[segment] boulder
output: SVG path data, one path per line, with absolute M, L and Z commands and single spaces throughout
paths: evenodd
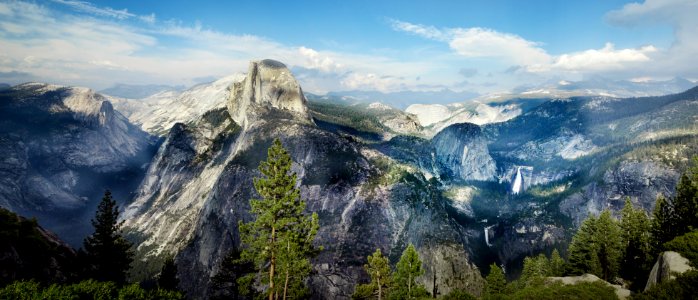
M 693 269 L 689 264 L 689 260 L 685 258 L 678 253 L 673 251 L 667 251 L 660 254 L 650 273 L 645 289 L 646 290 L 650 289 L 654 285 L 668 280 L 672 280 L 676 278 L 676 276 L 692 269 Z

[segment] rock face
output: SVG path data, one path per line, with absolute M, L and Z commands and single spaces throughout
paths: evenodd
M 112 188 L 118 200 L 129 200 L 129 194 L 138 183 L 144 171 L 141 166 L 148 163 L 152 155 L 151 148 L 155 141 L 147 134 L 131 124 L 102 96 L 88 89 L 30 83 L 17 86 L 0 92 L 0 192 L 0 205 L 23 215 L 38 216 L 43 225 L 63 236 L 70 236 L 68 242 L 77 246 L 90 228 L 89 222 L 91 203 L 98 201 L 105 188 Z
M 609 286 L 614 288 L 616 296 L 620 299 L 625 299 L 629 298 L 631 294 L 630 290 L 626 289 L 619 285 L 614 285 L 607 282 L 603 280 L 592 274 L 585 274 L 580 276 L 556 277 L 548 277 L 547 280 L 554 282 L 559 282 L 565 285 L 572 285 L 583 282 L 595 282 L 600 281 Z
M 283 63 L 268 59 L 259 61 L 254 61 L 250 63 L 247 76 L 243 82 L 237 82 L 233 84 L 227 103 L 228 110 L 232 119 L 243 128 L 247 128 L 258 120 L 260 116 L 271 109 L 277 109 L 290 112 L 301 121 L 313 122 L 306 105 L 306 100 L 299 84 Z
M 657 261 L 654 265 L 651 271 L 646 285 L 645 290 L 649 289 L 653 286 L 662 282 L 675 279 L 676 276 L 693 269 L 689 264 L 689 260 L 680 255 L 679 253 L 671 251 L 668 251 L 661 253 Z
M 176 260 L 180 270 L 181 286 L 193 297 L 206 299 L 211 275 L 217 273 L 223 257 L 234 247 L 240 247 L 238 221 L 250 221 L 249 199 L 257 196 L 253 186 L 253 178 L 260 175 L 257 167 L 274 139 L 279 138 L 295 162 L 292 168 L 300 180 L 301 195 L 306 201 L 308 210 L 320 214 L 320 228 L 315 242 L 325 249 L 313 262 L 315 272 L 309 282 L 315 298 L 322 299 L 349 299 L 357 283 L 365 282 L 367 277 L 362 268 L 367 256 L 379 247 L 395 263 L 408 243 L 413 243 L 422 256 L 428 274 L 417 280 L 428 286 L 436 285 L 442 294 L 459 287 L 479 295 L 484 284 L 477 268 L 469 260 L 468 236 L 472 234 L 450 219 L 439 191 L 420 174 L 359 142 L 318 128 L 308 119 L 299 87 L 286 68 L 272 61 L 252 62 L 245 84 L 233 86 L 228 108 L 211 111 L 196 123 L 174 125 L 151 165 L 134 201 L 124 212 L 126 230 L 129 236 L 138 243 L 138 260 L 157 259 L 169 254 L 177 254 Z
M 467 123 L 461 123 L 452 125 L 444 129 L 432 139 L 432 143 L 435 150 L 436 160 L 450 171 L 454 177 L 464 180 L 493 180 L 496 174 L 496 168 L 495 163 L 489 153 L 486 140 L 481 135 L 481 131 L 479 126 Z
M 580 192 L 574 193 L 560 202 L 560 211 L 570 217 L 577 226 L 589 215 L 599 215 L 604 209 L 609 208 L 619 211 L 623 206 L 626 197 L 630 197 L 636 206 L 643 207 L 646 211 L 651 212 L 655 204 L 657 195 L 668 197 L 672 196 L 681 174 L 676 170 L 652 161 L 622 161 L 616 167 L 607 169 L 604 173 L 601 183 L 592 183 L 582 188 Z
M 235 82 L 241 82 L 244 78 L 244 74 L 234 74 L 212 82 L 198 85 L 184 91 L 169 90 L 160 92 L 143 99 L 127 99 L 111 97 L 109 98 L 119 112 L 125 115 L 131 123 L 138 125 L 145 131 L 154 135 L 165 136 L 175 123 L 189 123 L 196 122 L 205 112 L 226 106 L 226 99 L 229 93 L 229 87 Z

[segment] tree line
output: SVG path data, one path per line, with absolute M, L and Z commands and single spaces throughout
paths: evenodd
M 131 243 L 126 240 L 120 230 L 124 222 L 119 222 L 119 208 L 108 189 L 99 203 L 95 216 L 91 221 L 95 231 L 83 241 L 83 246 L 73 258 L 65 258 L 61 276 L 54 275 L 50 278 L 43 278 L 35 272 L 24 276 L 0 289 L 0 299 L 118 299 L 154 300 L 185 299 L 178 287 L 177 269 L 172 257 L 167 259 L 159 275 L 154 279 L 154 283 L 127 283 L 127 277 L 134 255 Z M 12 241 L 5 240 L 4 250 L 11 250 L 18 245 L 25 251 L 33 251 L 28 248 L 34 245 L 45 245 L 41 249 L 41 253 L 32 253 L 28 259 L 38 259 L 42 256 L 50 255 L 53 250 L 41 235 L 35 234 L 38 227 L 35 219 L 28 224 L 34 228 L 34 233 L 28 238 L 20 236 L 13 237 Z M 5 212 L 2 219 L 19 218 L 11 213 Z M 3 231 L 11 227 L 3 223 Z M 55 264 L 49 263 L 49 268 L 56 268 Z
M 534 258 L 525 258 L 521 277 L 511 282 L 507 282 L 501 268 L 495 264 L 491 265 L 486 286 L 485 298 L 518 298 L 534 291 L 541 292 L 546 290 L 555 289 L 555 285 L 545 284 L 545 277 L 592 274 L 610 283 L 626 286 L 637 293 L 632 297 L 640 299 L 689 299 L 698 293 L 698 271 L 690 271 L 678 276 L 677 280 L 662 283 L 644 291 L 651 270 L 659 254 L 665 251 L 676 251 L 688 259 L 694 267 L 698 267 L 698 158 L 694 158 L 694 166 L 681 176 L 674 196 L 669 198 L 659 195 L 653 211 L 650 216 L 641 208 L 634 208 L 631 199 L 627 198 L 618 218 L 615 218 L 609 210 L 604 210 L 598 217 L 591 215 L 581 225 L 573 237 L 567 251 L 567 260 L 562 259 L 556 249 L 549 259 L 542 254 Z M 612 291 L 600 285 L 595 287 L 588 286 L 586 292 L 595 291 L 592 298 L 603 298 Z M 562 291 L 557 289 L 558 298 Z M 570 288 L 558 286 L 558 289 Z

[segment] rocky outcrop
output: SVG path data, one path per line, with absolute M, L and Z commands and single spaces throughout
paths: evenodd
M 130 193 L 140 180 L 145 171 L 142 167 L 150 161 L 155 140 L 131 124 L 102 96 L 88 89 L 29 83 L 0 92 L 0 185 L 0 205 L 23 215 L 37 216 L 42 223 L 74 245 L 78 245 L 90 229 L 89 220 L 93 213 L 86 210 L 92 201 L 98 201 L 106 188 L 111 188 L 118 200 L 123 201 L 130 199 Z
M 481 135 L 481 131 L 479 126 L 467 123 L 453 124 L 440 132 L 431 140 L 434 148 L 436 160 L 450 172 L 454 178 L 465 180 L 493 180 L 496 174 L 496 168 L 495 163 L 489 153 L 486 140 Z
M 298 83 L 289 70 L 283 63 L 268 59 L 264 60 L 251 62 L 245 80 L 241 82 L 237 82 L 232 85 L 230 95 L 227 101 L 228 112 L 233 120 L 243 128 L 248 128 L 265 114 L 273 109 L 289 112 L 297 119 L 311 124 L 312 120 L 306 105 L 306 99 Z
M 679 253 L 671 251 L 667 251 L 660 254 L 650 273 L 645 289 L 648 290 L 655 285 L 666 281 L 675 279 L 676 276 L 693 269 L 689 264 L 689 260 L 680 255 Z
M 551 282 L 559 282 L 565 285 L 572 285 L 583 282 L 595 282 L 600 281 L 605 284 L 613 288 L 618 299 L 625 299 L 629 298 L 631 294 L 630 290 L 626 289 L 619 285 L 611 284 L 603 280 L 592 274 L 585 274 L 580 276 L 556 277 L 548 277 L 547 280 Z
M 603 180 L 599 183 L 593 182 L 582 188 L 580 192 L 574 193 L 559 203 L 560 211 L 570 217 L 577 226 L 590 214 L 597 215 L 606 208 L 618 211 L 622 209 L 626 197 L 630 197 L 635 206 L 641 207 L 650 213 L 654 207 L 657 195 L 672 196 L 680 176 L 678 171 L 658 163 L 650 161 L 622 161 L 616 166 L 605 171 L 603 176 Z

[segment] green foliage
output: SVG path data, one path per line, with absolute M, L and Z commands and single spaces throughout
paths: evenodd
M 571 285 L 565 285 L 558 283 L 543 285 L 530 285 L 504 298 L 505 299 L 530 299 L 543 300 L 574 299 L 583 300 L 581 299 L 598 300 L 606 299 L 611 300 L 618 300 L 613 288 L 601 282 L 596 282 L 584 282 Z
M 303 214 L 307 204 L 300 197 L 300 190 L 296 188 L 297 176 L 291 170 L 292 159 L 277 138 L 268 150 L 268 159 L 260 163 L 259 169 L 263 176 L 254 180 L 254 186 L 261 199 L 250 199 L 251 212 L 255 217 L 254 221 L 239 224 L 241 239 L 244 245 L 241 255 L 241 260 L 252 262 L 259 272 L 261 284 L 268 286 L 265 295 L 278 295 L 284 298 L 303 298 L 307 291 L 303 280 L 311 273 L 309 258 L 317 254 L 320 249 L 316 249 L 312 244 L 319 227 L 318 215 L 314 213 L 310 216 Z M 252 272 L 239 279 L 239 283 L 249 285 L 257 274 Z
M 653 214 L 651 229 L 653 253 L 657 254 L 663 250 L 663 245 L 675 237 L 679 235 L 677 229 L 677 221 L 672 200 L 667 199 L 660 195 L 657 198 Z
M 620 228 L 621 230 L 622 244 L 624 248 L 620 269 L 620 275 L 624 278 L 631 281 L 634 289 L 638 289 L 644 287 L 649 271 L 652 267 L 653 261 L 650 230 L 651 226 L 650 220 L 642 208 L 635 209 L 632 204 L 630 198 L 627 198 L 624 207 L 621 212 Z
M 0 290 L 0 299 L 5 299 L 28 300 L 32 299 L 57 300 L 110 300 L 114 299 L 125 300 L 183 300 L 184 298 L 182 294 L 178 292 L 161 290 L 152 290 L 148 291 L 143 289 L 137 284 L 128 285 L 118 289 L 115 283 L 111 282 L 100 282 L 92 280 L 88 280 L 70 285 L 58 285 L 54 284 L 42 289 L 38 283 L 31 281 L 18 281 L 6 286 Z
M 580 228 L 573 238 L 572 242 L 569 247 L 569 268 L 571 273 L 576 274 L 592 273 L 607 281 L 615 278 L 618 274 L 623 248 L 621 237 L 621 231 L 618 222 L 612 218 L 610 211 L 606 210 L 597 218 L 591 216 L 585 220 Z
M 586 273 L 599 274 L 602 272 L 597 253 L 598 246 L 595 242 L 595 240 L 597 229 L 596 218 L 593 216 L 589 216 L 581 225 L 577 232 L 573 237 L 568 249 L 569 256 L 568 259 L 568 269 L 571 274 L 582 274 Z
M 137 284 L 130 284 L 132 285 L 127 285 L 123 287 L 119 290 L 118 297 L 119 300 L 145 300 L 149 299 L 149 298 L 145 290 L 144 290 Z
M 648 290 L 633 296 L 632 299 L 648 300 L 653 299 L 663 300 L 684 299 L 695 299 L 696 295 L 698 295 L 698 270 L 690 270 L 676 277 L 676 280 L 668 280 L 653 286 Z
M 690 261 L 693 267 L 698 267 L 698 230 L 677 237 L 664 245 L 664 249 L 668 251 L 674 251 L 679 253 Z
M 598 253 L 598 257 L 601 267 L 601 272 L 600 277 L 607 281 L 613 280 L 618 274 L 620 263 L 622 256 L 623 245 L 622 245 L 620 228 L 617 221 L 612 218 L 610 211 L 606 210 L 599 216 L 597 223 L 597 232 L 594 240 L 599 246 Z
M 230 300 L 245 299 L 246 294 L 241 293 L 244 291 L 250 292 L 249 282 L 245 282 L 246 286 L 242 286 L 237 280 L 247 274 L 253 273 L 255 269 L 251 263 L 240 260 L 240 251 L 234 248 L 223 258 L 219 272 L 212 278 L 212 291 L 210 297 L 213 300 Z
M 34 280 L 40 283 L 61 283 L 72 279 L 75 275 L 75 253 L 67 247 L 51 242 L 41 231 L 36 219 L 26 219 L 10 211 L 0 207 L 0 253 L 10 254 L 0 258 L 0 287 L 18 280 Z
M 369 274 L 371 280 L 370 284 L 358 285 L 352 298 L 357 299 L 366 299 L 374 296 L 378 299 L 386 299 L 389 293 L 389 290 L 392 285 L 391 271 L 388 258 L 383 255 L 380 249 L 377 249 L 373 254 L 368 256 L 367 259 L 368 263 L 364 267 L 365 271 Z
M 426 291 L 424 287 L 416 284 L 415 278 L 424 274 L 425 271 L 422 266 L 422 263 L 414 246 L 410 243 L 406 249 L 404 250 L 400 259 L 396 266 L 396 269 L 393 277 L 394 287 L 393 293 L 399 295 L 400 299 L 413 299 L 417 297 L 426 295 Z
M 692 231 L 698 228 L 698 157 L 694 157 L 693 162 L 693 166 L 685 173 L 681 177 L 679 183 L 676 188 L 676 196 L 671 199 L 666 199 L 661 196 L 658 197 L 653 214 L 652 227 L 652 232 L 654 252 L 656 254 L 664 250 L 663 245 L 676 237 Z
M 476 300 L 477 298 L 469 293 L 463 290 L 456 289 L 441 297 L 438 299 L 445 300 Z
M 174 291 L 178 291 L 179 280 L 177 276 L 177 267 L 173 257 L 168 257 L 165 261 L 164 266 L 163 264 L 162 270 L 158 278 L 158 286 L 160 289 Z
M 120 230 L 124 222 L 118 222 L 119 210 L 116 201 L 112 199 L 110 191 L 107 190 L 98 207 L 95 218 L 91 221 L 95 229 L 93 234 L 85 239 L 84 246 L 88 263 L 88 268 L 87 272 L 90 278 L 102 281 L 112 281 L 122 285 L 126 280 L 126 275 L 133 260 L 133 253 L 131 249 L 131 245 L 122 235 Z
M 71 292 L 71 294 L 76 296 L 80 299 L 89 299 L 102 300 L 115 299 L 118 295 L 118 290 L 116 284 L 113 282 L 101 282 L 90 279 L 71 285 L 67 287 Z
M 694 166 L 687 172 L 682 175 L 676 189 L 676 195 L 674 199 L 674 207 L 677 219 L 678 234 L 682 234 L 694 230 L 698 229 L 698 156 L 694 160 Z
M 551 255 L 549 263 L 549 276 L 559 277 L 564 275 L 565 271 L 566 263 L 564 260 L 560 255 L 557 249 L 554 249 Z
M 503 293 L 506 287 L 507 282 L 503 271 L 498 265 L 494 263 L 490 265 L 490 271 L 486 278 L 486 294 L 491 295 L 498 295 Z
M 38 296 L 40 291 L 40 287 L 38 283 L 34 281 L 16 281 L 11 283 L 0 290 L 0 299 L 30 300 L 34 299 Z

